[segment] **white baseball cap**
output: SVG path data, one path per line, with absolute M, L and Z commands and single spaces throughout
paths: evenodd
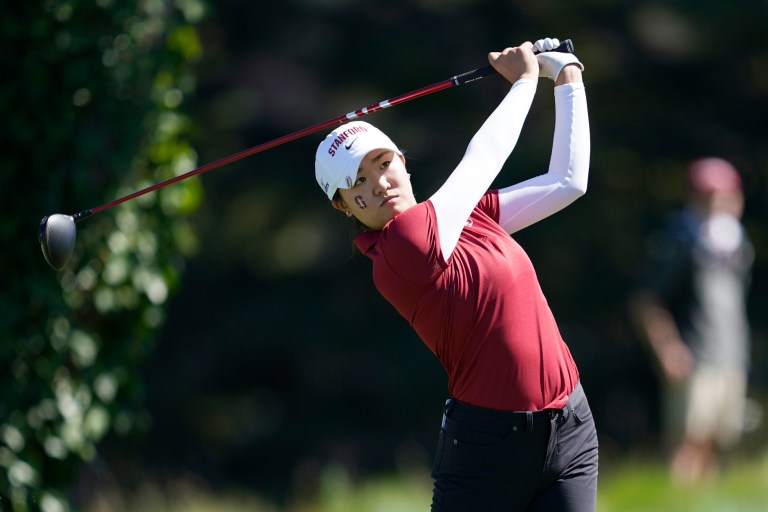
M 316 178 L 320 186 L 329 199 L 333 199 L 337 189 L 342 188 L 351 188 L 355 182 L 360 163 L 369 152 L 376 149 L 391 149 L 398 154 L 402 154 L 392 140 L 379 129 L 364 121 L 354 121 L 342 125 L 333 130 L 319 145 L 316 153 L 315 166 Z

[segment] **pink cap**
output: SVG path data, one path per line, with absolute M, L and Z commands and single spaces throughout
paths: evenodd
M 705 157 L 693 161 L 689 167 L 689 177 L 693 188 L 700 192 L 709 193 L 723 191 L 740 191 L 742 188 L 742 181 L 738 173 L 732 164 L 723 159 L 715 157 Z

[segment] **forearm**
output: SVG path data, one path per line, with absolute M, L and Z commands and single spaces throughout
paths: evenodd
M 590 137 L 587 105 L 585 88 L 581 80 L 581 70 L 576 66 L 566 66 L 560 74 L 558 80 L 562 79 L 568 82 L 557 86 L 554 91 L 556 110 L 556 117 L 551 158 L 548 173 L 499 190 L 500 209 L 500 223 L 507 232 L 513 233 L 555 213 L 571 203 L 586 192 L 588 179 L 590 154 Z
M 489 188 L 518 141 L 524 122 L 534 98 L 537 84 L 529 79 L 521 79 L 516 82 L 504 99 L 484 123 L 472 139 L 463 158 L 442 187 L 430 199 L 434 205 L 441 241 L 441 248 L 446 259 L 452 250 L 468 217 L 482 196 Z
M 462 160 L 446 182 L 446 191 L 452 192 L 456 195 L 467 197 L 464 201 L 471 209 L 488 189 L 510 155 L 518 140 L 525 120 L 532 104 L 537 84 L 529 79 L 520 79 L 512 88 L 502 102 L 488 118 L 472 139 Z
M 670 343 L 676 343 L 680 341 L 680 333 L 671 315 L 666 310 L 655 305 L 649 305 L 643 311 L 639 320 L 645 334 L 651 347 L 656 354 L 661 354 Z
M 654 293 L 643 291 L 634 295 L 629 302 L 630 319 L 657 358 L 661 359 L 666 351 L 669 345 L 682 343 L 681 335 L 673 316 Z

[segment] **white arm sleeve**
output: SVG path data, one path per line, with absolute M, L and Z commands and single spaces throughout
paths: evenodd
M 462 230 L 472 211 L 495 179 L 517 142 L 524 122 L 534 98 L 537 84 L 530 79 L 521 79 L 515 82 L 506 96 L 473 137 L 462 160 L 439 190 L 430 198 L 435 211 L 443 259 L 447 261 L 457 243 Z
M 557 86 L 554 90 L 556 111 L 556 117 L 552 151 L 548 173 L 499 190 L 500 214 L 499 224 L 509 233 L 513 233 L 549 216 L 567 206 L 586 192 L 588 178 L 590 154 L 590 136 L 585 88 L 583 83 L 574 83 Z

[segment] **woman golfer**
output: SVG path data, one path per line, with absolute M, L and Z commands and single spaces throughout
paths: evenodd
M 450 398 L 446 401 L 434 467 L 433 511 L 590 511 L 595 510 L 598 466 L 598 441 L 589 405 L 580 384 L 578 370 L 553 318 L 528 256 L 510 235 L 556 212 L 586 193 L 590 144 L 585 88 L 581 80 L 582 65 L 573 54 L 552 52 L 534 55 L 534 45 L 527 41 L 519 46 L 488 54 L 491 65 L 512 84 L 510 91 L 473 137 L 462 160 L 437 192 L 424 202 L 416 202 L 402 152 L 385 134 L 366 122 L 350 122 L 335 129 L 320 144 L 316 154 L 316 178 L 335 208 L 360 221 L 368 230 L 355 238 L 355 245 L 373 261 L 373 280 L 378 291 L 402 314 L 443 365 L 448 375 Z M 535 94 L 539 76 L 555 79 L 556 118 L 549 172 L 499 190 L 488 190 L 516 143 Z M 560 41 L 544 38 L 534 44 L 538 51 L 554 49 Z

